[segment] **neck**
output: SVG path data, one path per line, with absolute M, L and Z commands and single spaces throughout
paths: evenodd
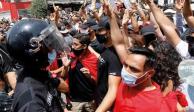
M 80 58 L 84 58 L 82 57 L 86 56 L 86 54 L 87 54 L 89 50 L 88 51 L 88 47 L 82 52 L 84 53 L 80 53 L 82 54 L 76 57 Z
M 104 44 L 106 48 L 111 47 L 112 46 L 112 42 L 110 38 L 108 38 L 107 42 Z
M 90 37 L 92 38 L 89 40 L 93 41 L 96 40 L 96 36 L 95 35 Z
M 140 84 L 135 87 L 136 89 L 144 91 L 150 91 L 156 89 L 156 87 L 152 84 L 152 80 L 150 79 L 147 80 Z

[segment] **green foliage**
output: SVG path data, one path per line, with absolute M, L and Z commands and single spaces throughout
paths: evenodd
M 31 6 L 30 10 L 33 17 L 40 18 L 45 18 L 47 15 L 47 8 L 48 6 L 46 0 L 32 0 Z

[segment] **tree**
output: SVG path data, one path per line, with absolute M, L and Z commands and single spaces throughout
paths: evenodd
M 31 11 L 32 16 L 38 18 L 45 18 L 47 15 L 47 10 L 48 6 L 46 0 L 32 0 L 31 7 L 30 11 Z

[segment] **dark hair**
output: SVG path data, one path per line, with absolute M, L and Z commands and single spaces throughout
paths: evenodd
M 144 65 L 144 70 L 152 68 L 154 68 L 156 64 L 156 55 L 153 51 L 148 48 L 144 47 L 136 46 L 128 50 L 133 54 L 139 54 L 143 55 L 147 57 L 146 60 L 145 64 Z
M 88 46 L 90 43 L 90 39 L 88 34 L 80 33 L 76 34 L 73 38 L 75 38 L 79 40 L 81 44 L 83 44 L 84 46 L 84 44 Z
M 168 81 L 171 80 L 173 81 L 173 86 L 174 90 L 179 87 L 179 86 L 181 83 L 180 78 L 178 74 L 178 66 L 181 60 L 180 56 L 178 54 L 174 48 L 168 43 L 164 41 L 158 41 L 158 40 L 151 43 L 153 46 L 157 55 L 157 66 L 155 66 L 155 70 L 156 72 L 152 79 L 161 86 L 161 90 L 164 91 L 164 90 L 168 85 Z

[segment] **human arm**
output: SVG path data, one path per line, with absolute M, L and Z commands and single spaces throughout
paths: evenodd
M 56 74 L 60 73 L 60 71 L 61 73 L 64 68 L 63 66 L 55 70 L 49 72 Z
M 176 47 L 176 46 L 181 40 L 176 31 L 176 27 L 163 13 L 156 5 L 157 4 L 154 4 L 153 0 L 144 0 L 149 6 L 154 16 L 156 21 L 160 27 L 164 32 L 164 33 L 171 44 L 175 47 Z
M 54 14 L 53 12 L 54 16 L 54 18 L 53 16 L 54 20 L 55 24 L 58 25 L 60 17 L 59 16 L 59 6 L 57 6 L 53 5 L 54 9 Z
M 9 72 L 5 74 L 5 78 L 13 90 L 15 89 L 16 85 L 17 77 L 16 72 Z
M 102 102 L 97 109 L 96 112 L 105 112 L 109 110 L 107 109 L 110 109 L 113 104 L 115 100 L 119 84 L 120 84 L 121 78 L 122 77 L 110 75 L 108 77 L 108 83 L 109 87 L 108 85 L 108 90 L 105 97 L 104 98 Z
M 107 82 L 108 86 L 104 85 L 102 86 L 108 87 L 106 91 L 105 90 L 106 94 L 106 95 L 104 94 L 102 98 L 103 98 L 103 99 L 96 112 L 105 112 L 109 110 L 110 110 L 111 106 L 113 106 L 113 104 L 116 98 L 118 87 L 120 83 L 121 79 L 121 74 L 120 76 L 121 72 L 122 66 L 120 62 L 119 57 L 112 51 L 111 51 L 106 54 L 110 54 L 109 58 L 104 58 L 104 59 L 108 66 L 108 72 L 107 76 L 108 78 Z M 99 92 L 101 92 L 100 90 Z
M 136 18 L 136 16 L 133 11 L 131 12 L 130 13 L 131 23 L 134 31 L 135 33 L 139 32 L 139 27 L 138 22 Z
M 3 77 L 8 84 L 9 84 L 14 91 L 16 84 L 17 76 L 12 64 L 10 63 L 12 63 L 10 58 L 9 58 L 8 54 L 6 55 L 4 54 L 6 54 L 2 49 L 3 53 L 1 54 L 0 55 L 0 67 L 1 65 L 0 74 L 4 75 L 3 76 Z
M 80 16 L 83 17 L 84 20 L 87 20 L 87 16 L 85 8 L 87 3 L 87 0 L 84 0 L 84 2 L 80 8 L 79 11 Z
M 191 8 L 190 4 L 190 0 L 185 0 L 183 10 L 183 15 L 185 19 L 189 26 L 194 27 L 194 19 Z
M 59 77 L 60 82 L 57 88 L 57 90 L 63 93 L 69 92 L 69 87 L 67 83 L 64 79 L 60 78 Z
M 117 23 L 115 14 L 112 12 L 106 2 L 105 7 L 105 9 L 107 14 L 109 17 L 110 22 L 111 36 L 112 41 L 113 45 L 114 46 L 116 50 L 118 55 L 119 55 L 120 60 L 122 63 L 125 59 L 127 55 L 127 51 L 125 47 L 125 44 L 122 33 L 121 32 Z
M 167 40 L 166 39 L 162 33 L 160 28 L 158 24 L 155 19 L 155 18 L 151 12 L 150 14 L 150 20 L 154 25 L 156 34 L 159 40 L 163 41 Z
M 137 10 L 138 13 L 141 18 L 142 22 L 143 20 L 144 25 L 148 20 L 146 17 L 146 16 L 141 6 L 137 3 L 133 3 L 132 5 L 134 8 L 132 9 Z

